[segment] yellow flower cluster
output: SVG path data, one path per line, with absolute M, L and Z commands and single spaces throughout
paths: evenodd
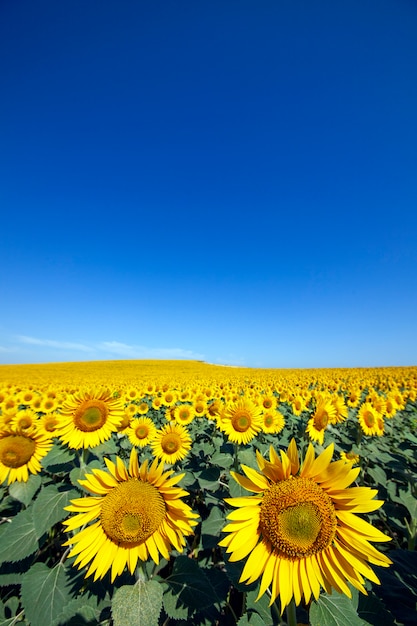
M 183 551 L 186 536 L 191 535 L 199 517 L 182 499 L 189 494 L 176 485 L 183 477 L 163 468 L 181 463 L 193 447 L 192 426 L 195 422 L 207 425 L 237 446 L 247 444 L 261 436 L 281 433 L 288 419 L 299 420 L 310 440 L 322 445 L 328 428 L 337 428 L 351 418 L 365 436 L 383 436 L 385 423 L 417 398 L 417 368 L 391 368 L 319 370 L 263 370 L 232 368 L 187 361 L 153 362 L 126 361 L 25 366 L 0 366 L 0 482 L 28 481 L 29 474 L 41 472 L 42 460 L 55 442 L 75 450 L 93 449 L 111 439 L 122 440 L 131 450 L 128 467 L 121 458 L 105 459 L 107 470 L 95 469 L 80 482 L 89 495 L 73 500 L 67 511 L 76 514 L 64 522 L 67 532 L 75 534 L 66 541 L 79 568 L 88 566 L 87 574 L 101 579 L 109 570 L 113 581 L 127 567 L 132 573 L 140 560 L 167 558 L 171 550 Z M 350 595 L 349 584 L 365 593 L 365 578 L 379 582 L 368 563 L 386 566 L 391 562 L 369 543 L 389 540 L 386 536 L 356 515 L 377 510 L 383 502 L 373 499 L 377 492 L 366 487 L 350 487 L 359 474 L 359 457 L 353 451 L 342 453 L 340 460 L 332 462 L 333 444 L 316 456 L 311 442 L 301 462 L 294 439 L 285 452 L 270 448 L 269 461 L 257 453 L 258 470 L 242 465 L 244 476 L 232 471 L 233 478 L 252 495 L 225 500 L 236 509 L 229 514 L 221 543 L 233 561 L 247 559 L 241 579 L 249 584 L 260 578 L 260 596 L 270 587 L 271 602 L 280 594 L 282 609 L 294 598 L 297 604 L 332 588 Z M 138 455 L 147 445 L 154 461 L 139 463 Z

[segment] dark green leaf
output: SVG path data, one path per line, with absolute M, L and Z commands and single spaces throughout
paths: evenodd
M 269 598 L 266 593 L 261 596 L 257 602 L 256 600 L 259 589 L 259 584 L 257 588 L 252 590 L 247 593 L 246 600 L 246 609 L 249 615 L 255 612 L 262 619 L 264 624 L 268 626 L 273 625 L 273 620 L 271 611 L 271 607 L 269 605 Z M 252 619 L 250 619 L 250 623 L 253 623 Z
M 215 593 L 213 588 L 204 572 L 199 566 L 195 560 L 180 555 L 175 561 L 172 573 L 166 580 L 174 595 L 176 595 L 180 605 L 184 605 L 193 610 L 201 609 L 211 605 L 215 600 Z
M 255 613 L 250 613 L 245 615 L 237 621 L 238 626 L 268 626 L 273 623 L 271 621 L 265 622 L 259 614 Z
M 28 506 L 41 485 L 42 481 L 40 475 L 30 475 L 27 482 L 17 482 L 12 483 L 9 487 L 9 492 L 12 497 L 22 503 L 26 506 Z
M 233 462 L 233 458 L 231 454 L 226 453 L 218 451 L 217 451 L 212 455 L 211 460 L 212 465 L 218 466 L 222 468 L 228 469 L 232 467 Z
M 310 626 L 363 626 L 368 623 L 359 617 L 356 610 L 357 602 L 357 593 L 353 595 L 352 600 L 345 595 L 334 592 L 331 594 L 322 594 L 319 598 L 317 602 L 313 601 L 310 608 Z
M 394 622 L 394 617 L 386 608 L 381 600 L 372 592 L 367 595 L 360 594 L 359 600 L 358 615 L 369 623 L 375 626 L 392 626 Z
M 32 626 L 56 626 L 61 620 L 62 611 L 65 606 L 71 599 L 68 589 L 68 585 L 63 564 L 56 565 L 53 569 L 49 569 L 44 563 L 35 563 L 29 571 L 24 575 L 21 589 L 22 601 L 25 611 L 25 615 Z
M 138 581 L 134 586 L 123 586 L 116 590 L 112 603 L 112 615 L 115 626 L 153 626 L 157 626 L 160 612 L 162 608 L 162 597 L 163 593 L 162 586 L 155 580 L 148 581 Z
M 56 474 L 65 473 L 69 473 L 71 470 L 78 462 L 77 454 L 74 450 L 55 444 L 42 460 L 42 466 L 49 472 Z
M 201 528 L 202 542 L 204 548 L 212 548 L 217 545 L 221 531 L 225 524 L 225 515 L 218 506 L 214 506 L 211 510 L 208 518 L 202 522 Z
M 49 485 L 43 489 L 35 501 L 33 507 L 33 516 L 37 537 L 40 538 L 45 532 L 50 530 L 53 525 L 67 517 L 70 514 L 63 508 L 69 504 L 71 499 L 79 497 L 79 493 L 73 489 L 68 490 L 67 488 L 60 490 L 54 485 Z
M 198 472 L 196 472 L 196 476 L 201 489 L 206 489 L 212 491 L 217 489 L 219 485 L 218 481 L 220 476 L 220 468 L 216 467 L 210 467 Z
M 38 539 L 35 528 L 31 508 L 19 512 L 10 523 L 3 524 L 0 528 L 0 563 L 6 562 L 13 562 L 21 560 L 34 553 L 38 548 Z

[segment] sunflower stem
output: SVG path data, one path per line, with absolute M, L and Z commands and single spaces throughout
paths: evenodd
M 147 578 L 147 576 L 144 568 L 144 564 L 142 561 L 138 561 L 138 564 L 135 571 L 135 577 L 137 582 L 146 582 Z
M 237 471 L 238 471 L 239 467 L 238 452 L 238 445 L 236 442 L 234 445 L 234 470 Z
M 89 449 L 87 448 L 83 448 L 80 457 L 80 465 L 81 469 L 85 469 L 87 465 L 87 462 L 89 454 Z
M 286 608 L 287 624 L 289 626 L 297 626 L 296 609 L 295 601 L 293 597 L 290 602 L 287 606 Z

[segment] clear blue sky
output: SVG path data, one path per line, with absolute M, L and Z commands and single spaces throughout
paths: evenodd
M 0 363 L 17 363 L 132 358 L 198 358 L 207 362 L 262 367 L 333 367 L 417 365 L 417 4 L 412 0 L 209 0 L 2 0 L 0 7 Z

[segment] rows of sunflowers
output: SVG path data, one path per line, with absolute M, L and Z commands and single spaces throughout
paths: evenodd
M 417 596 L 417 490 L 415 472 L 417 452 L 417 368 L 266 370 L 225 367 L 190 361 L 115 361 L 36 365 L 0 366 L 0 594 L 0 625 L 62 626 L 211 625 L 311 624 L 315 626 L 415 624 Z

